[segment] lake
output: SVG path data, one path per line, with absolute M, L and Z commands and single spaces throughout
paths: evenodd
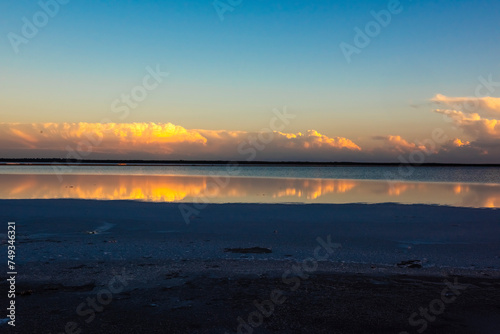
M 492 167 L 407 167 L 324 167 L 258 166 L 70 166 L 9 166 L 0 166 L 0 199 L 55 199 L 59 198 L 109 200 L 135 200 L 153 202 L 261 203 L 377 203 L 430 204 L 466 207 L 500 207 L 500 169 Z

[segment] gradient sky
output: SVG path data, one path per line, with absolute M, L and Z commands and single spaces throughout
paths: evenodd
M 244 0 L 220 18 L 211 0 L 171 1 L 122 1 L 70 0 L 25 44 L 19 45 L 17 54 L 11 44 L 12 33 L 22 36 L 23 16 L 33 23 L 33 16 L 42 9 L 37 1 L 7 0 L 0 3 L 0 157 L 65 157 L 68 145 L 74 147 L 86 132 L 94 134 L 108 131 L 89 157 L 243 159 L 251 157 L 236 148 L 248 137 L 269 126 L 275 109 L 286 110 L 295 116 L 266 148 L 258 151 L 255 159 L 313 160 L 398 161 L 398 157 L 422 149 L 421 141 L 432 139 L 434 129 L 443 129 L 447 139 L 426 152 L 426 162 L 500 162 L 500 46 L 500 1 L 400 1 L 401 12 L 392 15 L 390 23 L 348 62 L 339 47 L 342 42 L 354 45 L 355 27 L 363 29 L 373 19 L 371 12 L 385 10 L 392 1 L 339 1 L 317 0 L 298 1 Z M 142 83 L 147 66 L 169 72 L 169 76 L 126 116 L 112 111 L 112 103 Z M 177 129 L 168 136 L 172 140 L 155 142 L 158 125 L 162 129 Z M 476 92 L 481 77 L 489 78 L 497 85 Z M 99 125 L 106 117 L 112 124 L 108 126 Z M 474 104 L 474 108 L 465 108 L 464 100 Z

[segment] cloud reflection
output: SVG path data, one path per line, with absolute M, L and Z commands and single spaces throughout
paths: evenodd
M 108 200 L 135 200 L 153 202 L 192 202 L 203 197 L 214 203 L 248 202 L 253 203 L 280 203 L 289 202 L 312 203 L 381 203 L 386 202 L 434 204 L 470 207 L 500 207 L 500 185 L 492 184 L 471 184 L 407 182 L 370 181 L 360 180 L 308 179 L 266 178 L 255 178 L 235 177 L 228 179 L 221 177 L 217 180 L 210 176 L 163 176 L 141 175 L 66 175 L 62 184 L 52 175 L 0 175 L 1 188 L 0 199 L 55 199 L 62 198 Z

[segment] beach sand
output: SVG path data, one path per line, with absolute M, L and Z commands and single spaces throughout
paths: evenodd
M 211 204 L 205 207 L 184 204 L 183 210 L 195 210 L 187 224 L 177 204 L 122 201 L 49 200 L 1 200 L 0 218 L 6 230 L 0 231 L 0 239 L 5 239 L 8 221 L 16 221 L 16 327 L 0 324 L 0 331 L 16 333 L 383 333 L 500 333 L 500 216 L 498 210 L 398 204 L 312 204 L 308 205 L 266 204 Z M 0 288 L 3 296 L 8 289 L 6 270 L 2 270 Z

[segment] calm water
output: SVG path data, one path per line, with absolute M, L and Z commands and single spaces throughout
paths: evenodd
M 0 174 L 59 174 L 63 175 L 70 174 L 82 174 L 97 175 L 101 174 L 112 175 L 226 175 L 245 177 L 299 178 L 344 179 L 369 180 L 394 180 L 424 182 L 450 182 L 473 183 L 493 183 L 500 184 L 500 168 L 496 167 L 487 168 L 483 167 L 364 167 L 296 167 L 244 166 L 233 168 L 222 166 L 72 166 L 68 167 L 40 166 L 10 166 L 0 165 Z
M 228 170 L 224 167 L 182 166 L 152 167 L 114 166 L 77 166 L 57 171 L 50 166 L 1 166 L 0 171 L 0 199 L 53 199 L 62 198 L 112 200 L 135 200 L 155 202 L 194 202 L 202 200 L 206 202 L 219 203 L 377 203 L 392 202 L 410 204 L 432 204 L 468 207 L 500 207 L 500 170 L 496 168 L 415 168 L 406 180 L 396 167 L 254 167 L 244 167 Z M 401 175 L 399 182 L 384 180 L 384 175 Z

